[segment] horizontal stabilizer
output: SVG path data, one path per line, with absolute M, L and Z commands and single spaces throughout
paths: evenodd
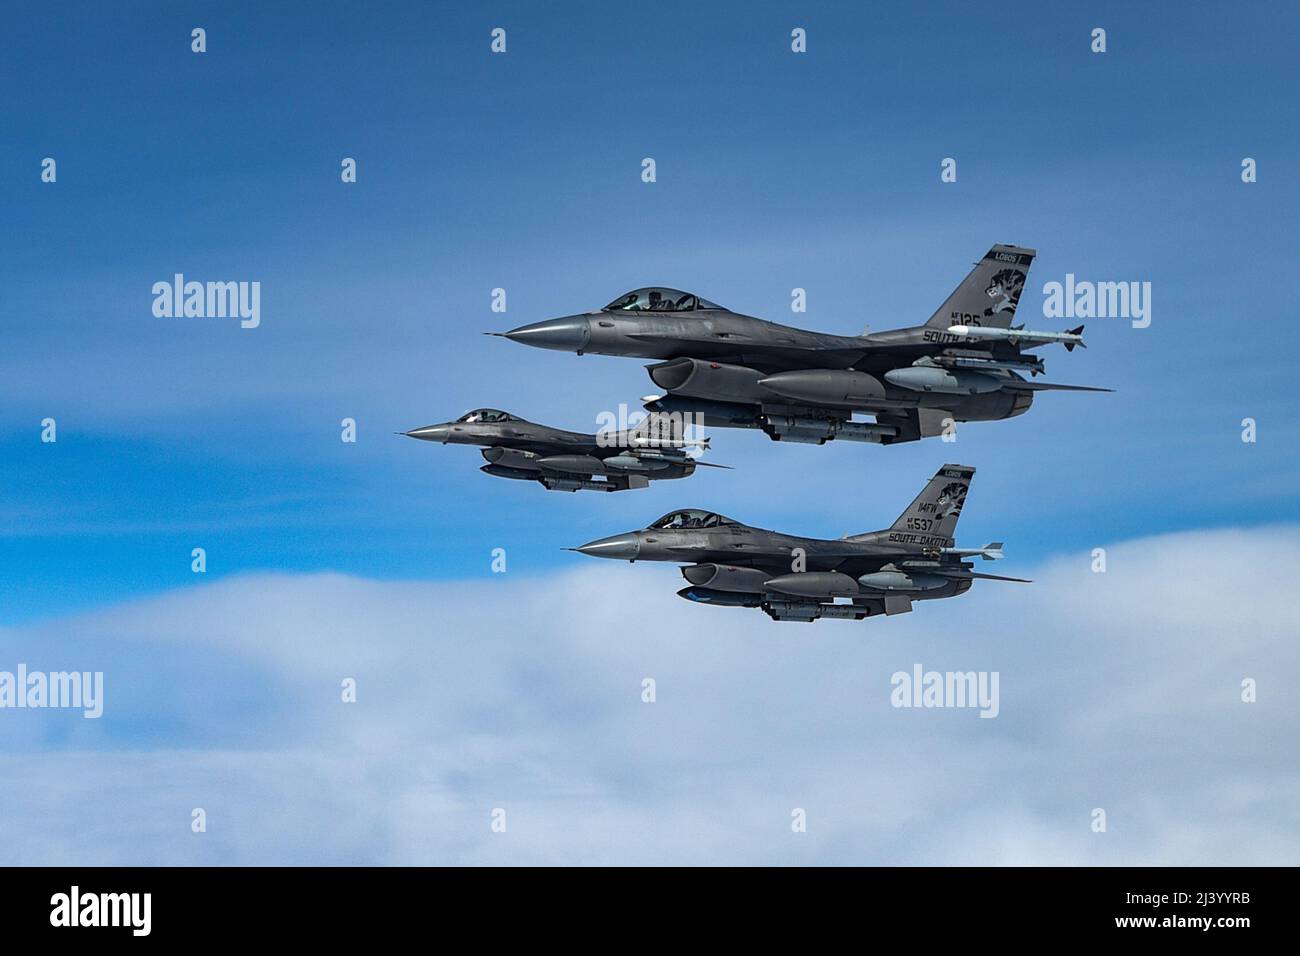
M 1020 583 L 1033 583 L 1032 580 L 964 570 L 953 570 L 943 569 L 929 572 L 946 577 L 958 579 L 981 579 Z
M 1114 392 L 1114 389 L 1106 388 L 1021 380 L 1011 380 L 1003 383 L 1003 388 L 1018 391 L 1073 391 L 1096 392 Z
M 1033 583 L 1031 579 L 1023 579 L 1014 577 L 1004 576 L 972 571 L 969 574 L 970 578 L 993 580 L 1017 583 Z

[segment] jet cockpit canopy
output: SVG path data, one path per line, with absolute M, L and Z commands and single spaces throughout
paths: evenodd
M 721 306 L 690 293 L 675 289 L 659 287 L 647 287 L 627 293 L 604 307 L 603 311 L 614 312 L 649 312 L 662 313 L 691 312 L 701 310 L 722 310 Z
M 506 412 L 495 409 L 481 408 L 466 413 L 457 420 L 458 423 L 493 423 L 511 421 L 522 421 L 518 417 Z
M 670 530 L 679 530 L 713 528 L 738 524 L 733 520 L 718 514 L 696 509 L 686 509 L 673 512 L 666 515 L 649 525 L 649 529 Z

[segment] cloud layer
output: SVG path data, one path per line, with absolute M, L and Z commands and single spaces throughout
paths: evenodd
M 6 633 L 4 668 L 105 670 L 105 715 L 95 722 L 75 712 L 1 711 L 0 860 L 7 864 L 511 863 L 1218 864 L 1293 863 L 1300 854 L 1298 599 L 1289 572 L 1300 563 L 1300 528 L 1280 527 L 1242 532 L 1193 533 L 1128 543 L 1110 550 L 1106 574 L 1093 574 L 1086 554 L 1031 571 L 1035 586 L 982 582 L 958 600 L 921 604 L 911 616 L 857 623 L 775 624 L 759 613 L 696 607 L 673 596 L 680 582 L 671 566 L 577 563 L 573 572 L 537 579 L 511 573 L 471 584 L 378 582 L 335 575 L 240 577 Z M 935 670 L 1000 672 L 1000 716 L 987 721 L 971 710 L 898 710 L 890 705 L 890 675 L 918 663 Z M 357 679 L 357 703 L 340 702 L 340 681 Z M 1258 681 L 1258 703 L 1241 702 L 1242 679 Z M 208 832 L 190 832 L 193 807 L 206 810 Z M 491 832 L 492 809 L 505 808 L 507 832 Z M 791 832 L 793 809 L 807 811 L 807 833 Z M 1106 810 L 1107 832 L 1091 832 L 1092 810 Z M 656 680 L 656 703 L 642 703 L 642 679 Z

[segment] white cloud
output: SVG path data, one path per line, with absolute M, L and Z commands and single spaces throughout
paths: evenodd
M 1289 577 L 1300 561 L 1300 529 L 1180 534 L 1111 548 L 1108 574 L 1092 575 L 1087 554 L 1038 569 L 1033 587 L 983 582 L 957 600 L 920 604 L 911 616 L 855 623 L 774 624 L 760 613 L 692 606 L 672 594 L 682 583 L 670 566 L 605 564 L 575 557 L 575 571 L 542 579 L 511 574 L 472 583 L 390 583 L 330 575 L 241 577 L 6 633 L 7 666 L 106 670 L 106 714 L 98 722 L 59 712 L 1 712 L 0 859 L 7 863 L 1043 863 L 1286 863 L 1300 852 L 1296 625 L 1300 603 Z M 896 710 L 889 705 L 890 675 L 917 662 L 933 670 L 999 670 L 1002 714 L 988 721 L 967 710 Z M 360 685 L 357 704 L 339 702 L 339 681 L 351 675 Z M 1242 677 L 1259 681 L 1259 703 L 1239 702 Z M 791 808 L 807 809 L 808 833 L 790 833 Z M 205 808 L 210 831 L 190 833 L 190 809 Z M 640 680 L 657 679 L 658 703 L 640 703 Z M 492 807 L 507 809 L 508 833 L 489 831 Z M 1089 831 L 1092 808 L 1106 808 L 1108 833 Z

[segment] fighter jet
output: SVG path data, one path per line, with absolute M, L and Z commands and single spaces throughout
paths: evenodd
M 687 415 L 704 426 L 758 428 L 774 440 L 820 444 L 835 439 L 891 444 L 944 434 L 958 422 L 1000 420 L 1025 413 L 1037 392 L 1049 390 L 1110 391 L 1106 389 L 1036 381 L 1045 365 L 1028 351 L 1055 341 L 1070 351 L 1083 344 L 1083 326 L 1064 332 L 1034 331 L 1011 325 L 1036 251 L 1010 245 L 995 245 L 923 326 L 849 336 L 818 333 L 741 315 L 693 294 L 665 288 L 644 288 L 625 294 L 598 311 L 542 321 L 494 335 L 546 349 L 659 359 L 646 370 L 664 394 L 647 397 L 645 409 Z M 874 422 L 853 420 L 855 412 L 874 416 Z
M 946 463 L 899 518 L 887 529 L 830 540 L 800 537 L 752 527 L 715 513 L 691 509 L 672 512 L 643 529 L 596 540 L 571 550 L 603 558 L 679 562 L 689 586 L 677 592 L 683 598 L 703 604 L 761 609 L 774 620 L 811 622 L 820 618 L 859 619 L 910 612 L 914 601 L 952 597 L 967 592 L 975 578 L 1030 583 L 1026 580 L 977 572 L 969 558 L 995 560 L 1004 556 L 1000 541 L 973 549 L 956 549 L 953 536 L 975 468 Z
M 649 414 L 635 428 L 591 434 L 573 432 L 536 424 L 504 411 L 484 407 L 469 412 L 453 422 L 431 425 L 399 433 L 414 438 L 436 442 L 483 446 L 482 454 L 488 463 L 479 470 L 503 478 L 537 481 L 549 490 L 575 491 L 590 490 L 611 492 L 648 487 L 650 480 L 688 478 L 698 465 L 726 468 L 694 458 L 708 447 L 708 439 L 685 439 L 681 416 Z

